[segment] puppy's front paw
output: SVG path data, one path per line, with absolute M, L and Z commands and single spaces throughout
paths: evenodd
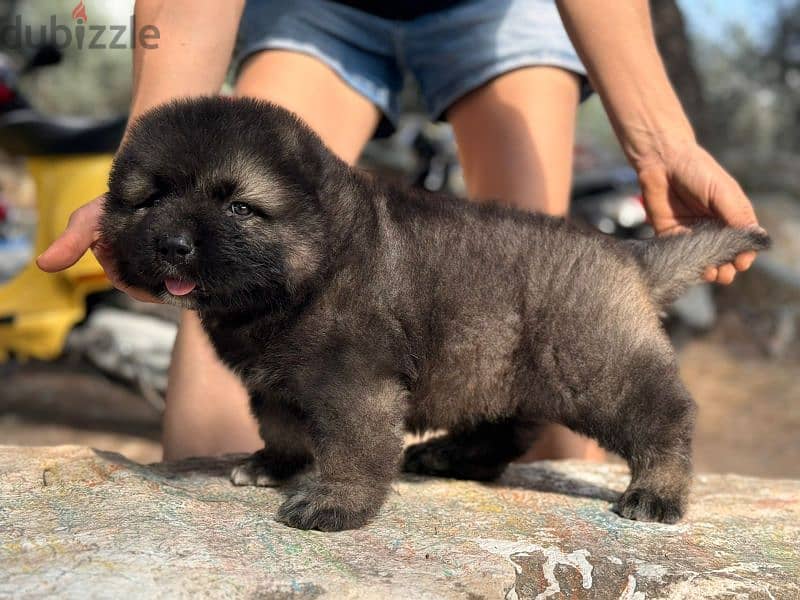
M 279 508 L 276 517 L 279 522 L 298 529 L 314 529 L 322 531 L 335 531 L 358 528 L 366 524 L 370 518 L 374 516 L 380 508 L 385 492 L 376 488 L 354 483 L 328 483 L 312 479 L 298 487 L 294 492 Z
M 646 489 L 639 488 L 626 490 L 617 503 L 616 512 L 625 518 L 642 521 L 652 521 L 670 524 L 676 523 L 683 515 L 685 511 L 685 502 L 680 499 L 672 499 L 666 498 Z

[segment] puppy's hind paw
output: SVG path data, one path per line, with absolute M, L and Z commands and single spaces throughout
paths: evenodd
M 484 464 L 469 457 L 469 450 L 452 443 L 447 435 L 424 442 L 409 446 L 404 453 L 402 468 L 403 472 L 439 477 L 446 477 L 458 479 L 482 481 L 491 481 L 500 476 L 505 469 L 507 463 L 494 463 L 490 461 Z
M 681 519 L 685 511 L 684 502 L 679 499 L 668 499 L 648 490 L 639 488 L 626 491 L 620 498 L 614 510 L 621 516 L 632 520 L 660 522 L 672 525 Z
M 263 469 L 249 460 L 233 468 L 230 475 L 230 479 L 233 484 L 237 486 L 248 486 L 271 487 L 278 485 L 279 481 L 274 478 Z
M 288 526 L 304 530 L 311 529 L 323 531 L 336 531 L 359 528 L 367 523 L 377 512 L 381 505 L 382 495 L 371 488 L 356 484 L 328 483 L 313 481 L 300 486 L 278 509 L 276 520 Z
M 248 457 L 241 463 L 232 469 L 230 479 L 233 484 L 239 486 L 255 486 L 266 487 L 277 486 L 285 480 L 306 469 L 311 463 L 311 458 L 303 455 L 293 456 L 270 453 L 265 450 L 260 450 Z

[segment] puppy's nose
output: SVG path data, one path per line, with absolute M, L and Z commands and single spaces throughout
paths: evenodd
M 193 240 L 187 235 L 183 234 L 162 236 L 158 241 L 158 249 L 161 255 L 171 262 L 179 259 L 184 259 L 193 252 L 194 248 Z

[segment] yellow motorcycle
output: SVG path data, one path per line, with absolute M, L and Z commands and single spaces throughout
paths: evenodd
M 90 199 L 104 192 L 113 154 L 123 134 L 125 118 L 98 120 L 90 118 L 45 116 L 34 109 L 20 93 L 17 84 L 18 76 L 30 70 L 57 63 L 61 55 L 53 48 L 41 48 L 22 71 L 15 71 L 8 59 L 0 56 L 0 148 L 11 156 L 24 158 L 27 170 L 34 181 L 38 218 L 33 251 L 37 256 L 62 232 L 71 213 Z M 11 357 L 50 360 L 61 354 L 70 331 L 86 317 L 87 296 L 112 288 L 93 255 L 88 254 L 72 267 L 56 275 L 42 273 L 32 260 L 8 281 L 0 282 L 0 364 Z

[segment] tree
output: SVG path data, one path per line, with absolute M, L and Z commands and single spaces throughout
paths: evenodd
M 782 128 L 777 144 L 781 149 L 800 153 L 800 142 L 798 138 L 796 125 L 800 122 L 800 0 L 790 5 L 786 5 L 777 11 L 777 15 L 773 28 L 772 40 L 763 57 L 764 71 L 767 75 L 771 75 L 770 80 L 763 82 L 773 88 L 777 97 L 781 100 L 779 108 L 784 111 L 787 123 L 795 126 Z
M 695 128 L 698 139 L 707 144 L 710 140 L 707 113 L 707 106 L 702 83 L 693 57 L 692 46 L 683 16 L 675 0 L 651 0 L 651 9 L 656 39 L 670 78 L 683 105 Z

